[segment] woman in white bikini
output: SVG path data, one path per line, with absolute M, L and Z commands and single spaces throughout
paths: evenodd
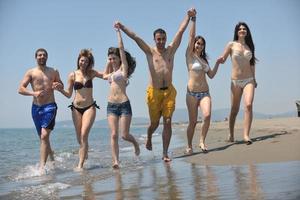
M 229 125 L 230 133 L 228 137 L 229 142 L 234 142 L 234 128 L 237 114 L 238 114 L 240 105 L 241 97 L 244 96 L 244 108 L 245 112 L 244 119 L 244 130 L 243 137 L 246 144 L 248 145 L 253 144 L 249 136 L 253 115 L 253 106 L 254 92 L 257 85 L 255 77 L 255 64 L 256 60 L 255 55 L 255 49 L 250 30 L 247 24 L 243 22 L 239 22 L 235 28 L 233 41 L 229 42 L 226 47 L 222 56 L 222 63 L 224 63 L 229 55 L 230 55 L 232 63 L 231 88 L 231 110 L 229 120 Z
M 198 111 L 198 106 L 201 109 L 203 117 L 203 124 L 201 129 L 201 133 L 200 137 L 199 146 L 203 152 L 207 152 L 207 147 L 205 143 L 205 139 L 210 125 L 211 109 L 211 98 L 209 92 L 209 88 L 208 84 L 206 80 L 206 73 L 211 80 L 215 75 L 218 69 L 221 59 L 218 59 L 212 71 L 210 68 L 207 60 L 207 56 L 205 50 L 206 44 L 205 39 L 201 36 L 195 36 L 196 22 L 196 11 L 194 8 L 195 16 L 191 17 L 191 22 L 188 45 L 186 52 L 186 60 L 189 77 L 187 88 L 186 101 L 187 106 L 189 115 L 189 123 L 187 129 L 187 137 L 188 145 L 186 149 L 186 153 L 189 154 L 193 153 L 192 140 L 194 135 L 195 127 L 197 123 Z
M 130 102 L 128 97 L 126 93 L 126 88 L 128 84 L 128 80 L 131 75 L 134 71 L 136 64 L 135 60 L 128 52 L 124 50 L 124 47 L 119 27 L 116 23 L 115 28 L 117 33 L 119 48 L 110 47 L 108 51 L 108 60 L 104 76 L 104 79 L 107 79 L 110 85 L 110 89 L 108 97 L 107 116 L 109 127 L 111 131 L 111 140 L 112 158 L 113 162 L 112 166 L 115 170 L 119 168 L 119 147 L 118 143 L 119 131 L 119 123 L 120 125 L 120 131 L 123 139 L 133 144 L 135 150 L 135 154 L 137 157 L 140 153 L 139 145 L 134 136 L 129 133 L 131 120 L 132 116 L 132 111 Z

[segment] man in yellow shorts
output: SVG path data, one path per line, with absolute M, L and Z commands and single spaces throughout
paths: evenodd
M 175 108 L 176 89 L 175 89 L 172 84 L 170 87 L 157 89 L 151 86 L 148 86 L 147 93 L 147 102 L 149 110 L 150 120 L 155 122 L 159 121 L 161 116 L 165 118 L 171 118 Z
M 166 32 L 162 29 L 155 30 L 153 34 L 155 43 L 154 47 L 149 46 L 149 45 L 133 32 L 119 22 L 116 22 L 124 33 L 134 40 L 137 44 L 144 52 L 147 58 L 150 75 L 149 80 L 150 78 L 149 86 L 147 90 L 147 101 L 151 123 L 150 124 L 147 131 L 147 136 L 146 147 L 148 150 L 152 150 L 152 135 L 157 128 L 158 127 L 161 116 L 163 116 L 163 130 L 162 134 L 163 144 L 163 160 L 167 162 L 171 161 L 168 155 L 168 150 L 172 133 L 171 122 L 172 115 L 175 109 L 175 105 L 176 91 L 172 84 L 172 77 L 175 53 L 180 44 L 184 32 L 189 22 L 191 17 L 195 16 L 194 9 L 189 9 L 172 42 L 165 48 L 167 37 Z

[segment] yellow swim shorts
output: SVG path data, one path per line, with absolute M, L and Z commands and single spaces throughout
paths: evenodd
M 147 91 L 147 97 L 146 101 L 147 101 L 150 118 L 151 122 L 157 122 L 159 121 L 161 116 L 168 118 L 171 117 L 175 109 L 175 101 L 177 92 L 173 85 L 171 85 L 167 88 L 161 89 L 156 89 L 151 86 L 148 86 Z

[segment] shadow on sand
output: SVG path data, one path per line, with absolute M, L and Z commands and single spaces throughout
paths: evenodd
M 234 145 L 237 145 L 246 144 L 245 141 L 237 141 L 233 142 L 228 142 L 228 144 L 224 146 L 219 147 L 211 149 L 210 149 L 206 152 L 195 152 L 191 154 L 186 154 L 173 157 L 173 159 L 182 158 L 191 156 L 199 154 L 206 154 L 210 152 L 213 152 L 222 151 Z M 278 132 L 268 135 L 256 137 L 251 139 L 253 143 L 255 142 L 259 142 L 264 140 L 271 139 L 275 138 L 282 135 L 293 134 L 286 131 L 282 131 Z

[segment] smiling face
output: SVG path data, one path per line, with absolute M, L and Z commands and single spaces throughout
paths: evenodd
M 89 64 L 89 59 L 87 57 L 83 56 L 81 56 L 78 62 L 78 67 L 79 65 L 80 69 L 86 70 L 88 68 Z
M 240 25 L 238 28 L 237 33 L 238 37 L 241 38 L 245 38 L 247 35 L 247 29 L 244 25 Z
M 196 40 L 194 44 L 194 49 L 195 51 L 200 53 L 204 50 L 205 46 L 205 43 L 203 39 L 201 38 L 200 38 Z
M 156 33 L 154 37 L 154 39 L 157 49 L 160 49 L 161 50 L 165 48 L 165 46 L 167 38 L 166 34 L 162 33 Z
M 108 57 L 108 61 L 111 65 L 113 68 L 113 69 L 117 69 L 119 68 L 121 63 L 120 58 L 121 57 L 119 57 L 115 54 L 109 54 Z
M 45 66 L 47 61 L 47 53 L 44 51 L 37 51 L 36 56 L 36 60 L 38 65 L 41 66 Z

